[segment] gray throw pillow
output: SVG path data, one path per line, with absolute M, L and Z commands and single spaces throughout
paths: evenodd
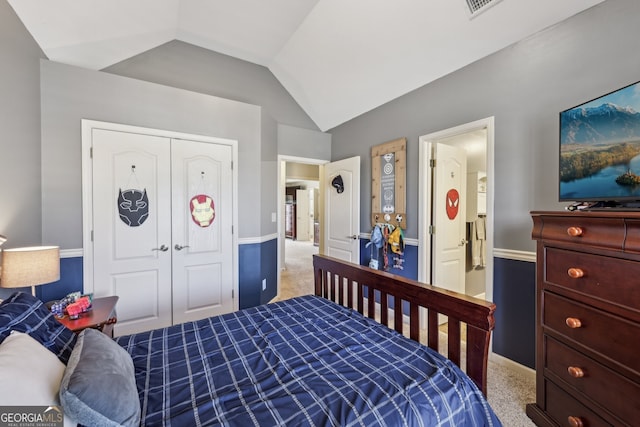
M 79 335 L 66 367 L 60 387 L 60 401 L 66 414 L 75 419 L 78 423 L 88 426 L 139 426 L 141 413 L 140 404 L 135 380 L 133 361 L 126 351 L 105 334 L 93 329 L 85 329 Z

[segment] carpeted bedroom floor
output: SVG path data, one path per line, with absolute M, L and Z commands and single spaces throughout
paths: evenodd
M 535 401 L 535 376 L 534 371 L 513 362 L 498 355 L 491 354 L 489 359 L 488 380 L 488 401 L 505 427 L 530 427 L 535 426 L 525 413 L 525 405 Z M 312 255 L 318 252 L 318 247 L 313 246 L 312 242 L 303 242 L 286 239 L 285 246 L 285 269 L 281 271 L 281 285 L 280 294 L 275 300 L 284 300 L 295 296 L 313 294 L 313 280 Z

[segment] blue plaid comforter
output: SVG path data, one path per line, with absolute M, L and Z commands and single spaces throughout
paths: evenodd
M 413 426 L 497 426 L 501 425 L 479 390 L 469 378 L 443 356 L 351 310 L 316 296 L 304 296 L 281 302 L 148 332 L 117 338 L 117 342 L 132 355 L 142 410 L 142 425 L 190 426 L 207 425 L 267 426 L 284 425 L 319 426 L 327 425 L 342 426 L 406 425 Z

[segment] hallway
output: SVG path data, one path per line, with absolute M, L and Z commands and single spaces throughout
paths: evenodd
M 318 247 L 313 245 L 312 241 L 301 241 L 285 239 L 285 269 L 281 271 L 280 294 L 274 301 L 283 300 L 302 295 L 313 294 L 314 292 L 312 255 L 318 253 Z

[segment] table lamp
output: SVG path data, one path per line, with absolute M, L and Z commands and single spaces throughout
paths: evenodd
M 18 288 L 30 286 L 32 290 L 32 295 L 35 295 L 35 286 L 53 282 L 59 280 L 60 276 L 60 269 L 59 246 L 39 246 L 37 247 L 29 247 L 10 249 L 6 249 L 2 251 L 2 266 L 0 278 L 0 287 L 7 288 Z

